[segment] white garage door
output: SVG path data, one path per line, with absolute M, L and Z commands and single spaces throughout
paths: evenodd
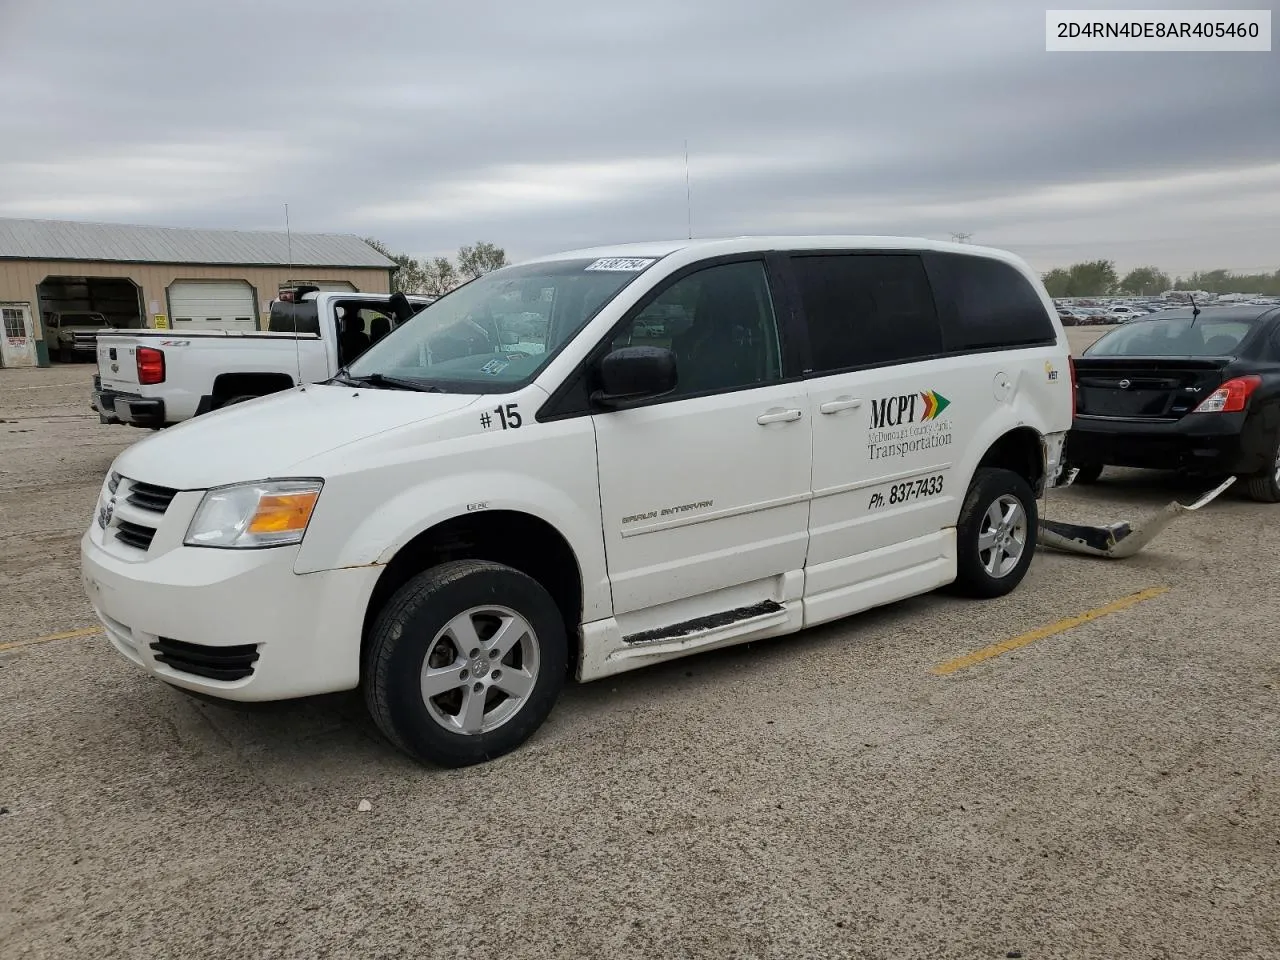
M 247 330 L 258 329 L 256 303 L 253 289 L 246 281 L 178 281 L 169 286 L 169 305 L 173 328 Z

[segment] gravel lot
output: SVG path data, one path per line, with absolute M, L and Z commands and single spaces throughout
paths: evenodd
M 633 957 L 1276 958 L 1280 953 L 1280 665 L 1277 659 L 1279 511 L 1233 493 L 1174 526 L 1134 559 L 1113 563 L 1041 552 L 1021 590 L 987 604 L 931 595 L 786 639 L 714 653 L 569 690 L 546 727 L 519 752 L 481 767 L 449 772 L 420 768 L 385 745 L 353 695 L 238 712 L 194 701 L 139 674 L 98 635 L 28 642 L 94 625 L 78 576 L 78 543 L 110 459 L 143 432 L 101 425 L 87 407 L 88 365 L 0 372 L 0 958 Z M 1157 476 L 1111 471 L 1098 486 L 1052 494 L 1049 515 L 1095 522 L 1132 518 L 1204 487 Z M 1154 586 L 1162 595 L 942 677 L 936 665 Z

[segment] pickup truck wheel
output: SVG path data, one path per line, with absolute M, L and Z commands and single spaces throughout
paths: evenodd
M 1248 479 L 1247 488 L 1250 498 L 1258 502 L 1273 503 L 1280 502 L 1280 438 L 1276 439 L 1275 446 L 1275 452 L 1272 463 L 1260 473 Z
M 366 702 L 375 722 L 391 742 L 415 758 L 444 767 L 462 767 L 498 757 L 522 745 L 548 717 L 565 681 L 568 646 L 563 617 L 551 596 L 536 580 L 510 567 L 486 561 L 464 560 L 441 564 L 414 577 L 393 595 L 374 621 L 362 673 Z
M 977 471 L 963 504 L 957 526 L 957 577 L 954 587 L 963 595 L 980 598 L 994 598 L 1011 592 L 1023 579 L 1034 555 L 1038 531 L 1038 513 L 1034 494 L 1026 480 L 1012 471 L 994 468 L 982 468 Z
M 237 395 L 218 402 L 216 409 L 220 409 L 224 407 L 258 398 L 256 395 Z
M 57 359 L 59 363 L 66 364 L 71 363 L 73 358 L 71 352 L 65 347 L 59 346 L 57 350 Z

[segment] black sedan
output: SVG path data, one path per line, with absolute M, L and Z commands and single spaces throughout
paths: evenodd
M 1068 465 L 1080 468 L 1075 482 L 1093 482 L 1110 465 L 1218 476 L 1239 475 L 1254 500 L 1280 503 L 1280 308 L 1272 306 L 1210 307 L 1199 309 L 1188 306 L 1133 320 L 1105 334 L 1074 360 L 1076 411 L 1065 449 Z

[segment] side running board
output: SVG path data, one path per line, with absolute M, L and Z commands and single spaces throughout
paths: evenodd
M 788 617 L 787 609 L 777 601 L 767 600 L 755 604 L 685 621 L 660 628 L 623 636 L 626 646 L 610 655 L 610 659 L 650 656 L 686 650 L 719 642 L 738 635 L 749 633 L 785 622 Z

